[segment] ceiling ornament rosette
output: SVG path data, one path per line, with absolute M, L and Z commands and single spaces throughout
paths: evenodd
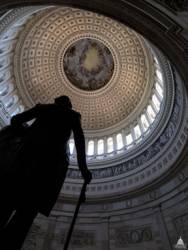
M 91 12 L 68 8 L 56 8 L 37 14 L 25 27 L 21 33 L 16 47 L 16 51 L 14 63 L 14 70 L 16 78 L 16 84 L 19 91 L 26 106 L 30 107 L 38 102 L 46 102 L 53 101 L 54 97 L 63 94 L 67 94 L 72 99 L 74 108 L 82 113 L 82 120 L 83 126 L 86 132 L 105 132 L 106 129 L 129 125 L 141 113 L 149 98 L 154 80 L 154 71 L 152 61 L 152 56 L 143 39 L 136 34 L 135 32 L 111 19 Z M 81 39 L 89 39 L 98 41 L 108 48 L 113 58 L 114 66 L 112 75 L 108 83 L 100 89 L 93 91 L 86 91 L 76 88 L 68 79 L 65 73 L 63 65 L 63 59 L 68 48 L 75 42 Z

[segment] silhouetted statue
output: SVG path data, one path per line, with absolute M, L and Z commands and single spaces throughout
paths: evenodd
M 3 249 L 9 249 L 16 250 L 21 248 L 28 231 L 37 213 L 42 213 L 48 217 L 56 201 L 64 181 L 69 163 L 67 147 L 67 143 L 70 137 L 71 131 L 73 132 L 77 155 L 78 165 L 82 175 L 87 183 L 91 182 L 92 176 L 87 167 L 85 152 L 85 141 L 83 131 L 81 125 L 81 115 L 72 109 L 71 100 L 66 96 L 62 96 L 55 99 L 55 104 L 40 104 L 31 109 L 13 117 L 11 121 L 11 125 L 15 130 L 29 121 L 35 119 L 33 123 L 25 130 L 22 145 L 13 165 L 14 173 L 8 181 L 9 185 L 8 192 L 4 192 L 7 196 L 4 203 L 0 209 L 4 214 L 2 221 L 1 234 L 1 240 L 5 245 Z M 10 217 L 13 210 L 15 210 L 14 216 Z M 3 246 L 0 241 L 0 248 Z

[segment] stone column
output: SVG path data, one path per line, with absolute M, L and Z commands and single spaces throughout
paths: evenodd
M 124 147 L 126 147 L 126 135 L 125 130 L 122 130 L 122 138 Z
M 98 139 L 94 139 L 94 154 L 95 158 L 97 155 L 98 143 Z
M 85 139 L 85 148 L 86 156 L 88 153 L 88 147 L 89 139 Z
M 104 155 L 108 154 L 107 153 L 107 137 L 104 137 Z
M 117 150 L 117 140 L 116 136 L 118 135 L 114 134 L 113 135 L 113 151 L 116 152 Z
M 52 218 L 54 219 L 50 219 L 49 222 L 47 231 L 46 236 L 44 240 L 44 241 L 43 245 L 42 250 L 52 250 L 52 244 L 54 236 L 55 229 L 56 225 L 56 218 Z
M 98 237 L 100 244 L 99 250 L 107 250 L 111 249 L 109 247 L 109 217 L 101 217 L 100 230 L 100 236 L 98 236 Z
M 164 218 L 162 213 L 161 206 L 157 206 L 159 207 L 154 208 L 156 224 L 158 228 L 158 230 L 160 234 L 161 241 L 163 242 L 164 249 L 167 250 L 174 250 L 172 245 L 170 239 L 167 226 L 166 225 Z

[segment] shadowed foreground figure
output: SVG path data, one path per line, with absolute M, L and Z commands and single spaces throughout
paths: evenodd
M 67 143 L 73 130 L 79 168 L 83 177 L 88 184 L 93 177 L 87 167 L 85 152 L 85 142 L 80 120 L 81 120 L 81 115 L 72 109 L 71 102 L 67 96 L 62 96 L 55 99 L 55 104 L 40 104 L 29 110 L 13 117 L 10 124 L 15 128 L 35 118 L 35 120 L 31 126 L 26 129 L 23 145 L 19 152 L 14 163 L 15 174 L 9 180 L 9 186 L 3 190 L 5 198 L 3 204 L 1 202 L 0 214 L 4 213 L 1 222 L 0 249 L 15 250 L 20 249 L 31 225 L 38 212 L 48 216 L 57 199 L 59 193 L 65 178 L 69 162 L 67 152 Z M 10 217 L 14 209 L 16 211 L 12 217 Z

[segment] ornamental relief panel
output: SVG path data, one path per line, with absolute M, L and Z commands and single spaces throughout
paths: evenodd
M 148 242 L 148 243 L 152 241 L 153 239 L 152 232 L 150 227 L 141 228 L 129 229 L 125 227 L 126 228 L 118 228 L 114 230 L 113 238 L 114 242 L 114 246 L 118 248 L 129 247 L 132 245 L 136 245 L 141 243 Z

